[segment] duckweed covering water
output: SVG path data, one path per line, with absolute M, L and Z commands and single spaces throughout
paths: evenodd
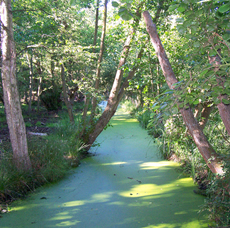
M 96 152 L 96 156 L 85 159 L 79 167 L 66 179 L 55 185 L 39 189 L 36 193 L 31 195 L 25 200 L 15 202 L 11 208 L 11 212 L 3 216 L 0 220 L 1 227 L 7 228 L 16 227 L 32 227 L 36 228 L 45 227 L 66 227 L 93 228 L 91 227 L 105 228 L 109 227 L 136 228 L 143 227 L 170 228 L 183 227 L 190 228 L 208 227 L 204 217 L 197 214 L 199 207 L 203 202 L 204 198 L 193 193 L 195 187 L 191 178 L 184 177 L 177 173 L 175 169 L 178 164 L 167 161 L 162 161 L 158 156 L 157 148 L 147 134 L 134 119 L 129 119 L 127 114 L 123 115 L 119 111 L 112 121 L 113 127 L 109 128 L 102 133 L 98 139 L 102 146 L 91 152 Z

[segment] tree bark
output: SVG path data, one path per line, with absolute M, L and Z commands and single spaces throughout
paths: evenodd
M 40 99 L 41 91 L 42 77 L 42 71 L 40 63 L 40 61 L 38 61 L 37 66 L 38 64 L 38 69 L 39 79 L 37 91 L 37 98 L 38 96 L 37 101 L 37 112 L 39 112 L 40 106 Z
M 103 28 L 101 37 L 100 50 L 97 66 L 96 73 L 95 89 L 96 93 L 99 88 L 100 78 L 100 76 L 101 65 L 104 49 L 104 44 L 106 31 L 106 27 L 107 11 L 107 1 L 109 0 L 105 0 L 104 5 L 104 11 Z M 96 97 L 93 97 L 92 102 L 91 114 L 90 119 L 90 126 L 92 123 L 93 119 L 95 115 L 95 111 L 97 106 L 97 101 Z
M 30 71 L 29 82 L 29 99 L 28 112 L 30 115 L 32 108 L 32 96 L 33 84 L 32 86 L 33 78 L 33 71 L 32 54 L 31 54 L 30 58 L 28 53 L 27 52 L 27 59 Z
M 99 0 L 97 0 L 96 6 L 96 10 L 95 25 L 94 36 L 93 47 L 94 45 L 93 49 L 93 53 L 97 52 L 95 51 L 95 47 L 97 42 L 97 37 L 98 27 L 98 23 L 99 9 Z
M 10 134 L 10 138 L 13 152 L 13 159 L 16 166 L 18 170 L 31 170 L 31 164 L 30 159 L 28 154 L 28 150 L 25 125 L 22 114 L 21 107 L 18 90 L 16 76 L 16 54 L 14 41 L 13 34 L 13 29 L 11 5 L 11 0 L 1 0 L 1 17 L 2 27 L 1 36 L 2 58 L 2 81 L 4 96 L 4 102 L 6 113 L 7 122 Z
M 205 102 L 203 105 L 203 107 L 201 111 L 201 114 L 199 124 L 202 130 L 205 128 L 207 122 L 212 110 L 212 107 L 210 107 L 208 102 Z
M 87 124 L 87 114 L 88 108 L 90 101 L 90 99 L 88 93 L 85 97 L 85 101 L 84 108 L 82 116 L 82 129 L 79 135 L 79 138 L 82 138 L 85 134 L 85 132 Z
M 215 151 L 209 143 L 204 134 L 198 123 L 194 117 L 193 113 L 190 107 L 186 108 L 180 108 L 178 103 L 178 107 L 180 111 L 186 126 L 188 129 L 194 141 L 205 161 L 207 165 L 213 173 L 218 174 L 223 174 L 223 170 L 220 164 L 220 161 Z M 157 32 L 155 24 L 153 24 L 151 17 L 148 11 L 145 11 L 143 14 L 144 19 L 146 24 L 147 30 L 150 36 L 152 44 L 157 54 L 161 67 L 167 83 L 170 89 L 175 89 L 174 83 L 178 82 L 173 71 L 170 63 L 168 59 Z
M 62 88 L 64 101 L 66 105 L 69 117 L 71 123 L 74 124 L 75 120 L 74 122 L 74 117 L 72 109 L 72 106 L 69 100 L 68 99 L 66 84 L 65 79 L 65 73 L 64 66 L 62 63 L 61 68 L 61 72 L 62 84 Z

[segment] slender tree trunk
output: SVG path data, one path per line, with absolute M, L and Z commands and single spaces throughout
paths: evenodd
M 37 98 L 38 96 L 37 101 L 37 112 L 39 112 L 40 108 L 40 100 L 41 90 L 42 78 L 40 75 L 39 79 L 37 93 Z
M 42 72 L 40 64 L 40 62 L 38 62 L 38 69 L 39 79 L 37 93 L 37 98 L 38 96 L 37 101 L 37 112 L 39 112 L 40 106 L 40 99 L 41 91 L 42 77 Z
M 186 126 L 188 129 L 193 139 L 205 161 L 207 165 L 213 173 L 223 174 L 223 170 L 220 164 L 220 161 L 215 151 L 209 143 L 204 134 L 198 123 L 194 117 L 193 113 L 190 107 L 186 108 L 180 108 L 178 103 L 179 109 L 181 113 Z M 150 15 L 148 11 L 145 11 L 143 14 L 144 19 L 146 24 L 147 30 L 150 36 L 152 44 L 157 54 L 161 67 L 167 83 L 170 89 L 175 89 L 174 84 L 178 82 L 173 71 L 169 61 L 157 33 L 156 27 L 153 23 Z
M 66 84 L 65 77 L 65 73 L 64 66 L 62 63 L 61 67 L 61 71 L 62 85 L 62 89 L 63 93 L 64 101 L 66 105 L 69 117 L 71 123 L 74 124 L 75 120 L 74 122 L 74 117 L 72 109 L 72 106 L 69 100 L 68 99 Z
M 157 95 L 160 95 L 160 82 L 159 81 L 160 77 L 159 74 L 160 76 L 159 67 L 159 61 L 157 64 L 157 84 L 156 82 L 157 90 Z
M 30 71 L 29 82 L 29 102 L 28 109 L 28 113 L 31 113 L 32 107 L 31 108 L 32 104 L 32 96 L 33 84 L 32 86 L 33 78 L 33 71 L 32 54 L 31 54 L 30 58 L 28 53 L 27 52 L 27 59 Z
M 18 170 L 31 170 L 31 164 L 30 159 L 28 154 L 28 150 L 25 125 L 22 114 L 21 107 L 18 90 L 16 76 L 16 54 L 14 41 L 13 34 L 13 29 L 11 5 L 11 0 L 1 0 L 1 14 L 2 30 L 1 37 L 2 59 L 2 81 L 4 96 L 4 102 L 7 120 L 9 130 L 10 134 L 10 138 L 13 151 L 13 159 Z
M 83 112 L 82 123 L 82 128 L 81 132 L 79 136 L 79 138 L 82 138 L 85 134 L 85 132 L 87 124 L 87 120 L 86 116 L 87 118 L 87 113 L 90 101 L 90 100 L 88 93 L 85 97 L 85 103 Z M 83 140 L 86 141 L 88 140 Z
M 97 92 L 99 88 L 100 76 L 101 65 L 104 49 L 104 44 L 106 31 L 106 27 L 107 9 L 107 1 L 109 0 L 105 0 L 104 5 L 104 11 L 103 28 L 101 38 L 100 51 L 97 66 L 96 73 L 95 90 Z M 92 123 L 92 121 L 95 115 L 95 111 L 97 106 L 97 101 L 96 97 L 93 97 L 92 102 L 92 106 L 90 120 L 90 126 Z
M 82 120 L 83 126 L 82 130 L 80 134 L 80 138 L 81 137 L 85 135 L 86 126 L 87 122 L 87 113 L 89 106 L 90 100 L 90 96 L 88 95 L 86 95 L 85 99 L 85 103 L 84 110 L 82 116 Z M 97 42 L 98 24 L 99 8 L 99 1 L 101 0 L 97 0 L 96 7 L 96 11 L 95 24 L 94 37 L 93 44 L 94 48 L 93 49 L 93 53 L 97 52 L 95 47 Z
M 93 44 L 94 48 L 93 49 L 93 53 L 97 52 L 96 51 L 95 48 L 97 41 L 98 26 L 98 22 L 99 12 L 99 1 L 101 0 L 97 0 L 96 5 L 96 12 L 95 23 L 94 38 Z
M 224 124 L 229 135 L 230 135 L 230 104 L 225 104 L 223 101 L 223 99 L 228 100 L 228 95 L 226 94 L 222 94 L 221 91 L 219 97 L 220 103 L 217 104 L 217 107 L 219 111 L 219 113 Z M 210 57 L 209 55 L 209 60 L 210 64 L 212 64 L 216 73 L 217 86 L 219 86 L 223 88 L 223 92 L 225 89 L 226 76 L 222 76 L 218 75 L 218 72 L 221 64 L 221 60 L 220 56 L 221 52 L 222 51 L 218 50 L 218 54 L 216 56 Z

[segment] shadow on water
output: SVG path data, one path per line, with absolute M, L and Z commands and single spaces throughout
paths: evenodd
M 98 149 L 96 156 L 85 159 L 79 167 L 66 179 L 55 185 L 39 189 L 37 193 L 31 195 L 27 200 L 15 202 L 12 208 L 12 212 L 5 215 L 0 220 L 0 226 L 5 228 L 14 227 L 92 227 L 105 228 L 109 227 L 114 228 L 119 227 L 123 228 L 154 227 L 161 228 L 192 227 L 208 227 L 203 216 L 198 216 L 198 206 L 203 203 L 204 198 L 192 193 L 195 188 L 191 178 L 183 177 L 178 178 L 180 174 L 175 171 L 176 163 L 160 160 L 157 154 L 156 147 L 150 140 L 146 132 L 140 128 L 135 120 L 127 118 L 127 116 L 117 114 L 113 121 L 114 127 L 105 130 L 97 141 L 102 143 Z

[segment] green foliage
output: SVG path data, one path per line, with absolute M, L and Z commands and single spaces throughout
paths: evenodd
M 32 165 L 32 172 L 19 172 L 15 167 L 12 157 L 12 153 L 7 143 L 1 144 L 0 163 L 0 201 L 10 201 L 17 198 L 22 197 L 28 192 L 32 191 L 36 188 L 47 183 L 52 183 L 57 181 L 64 177 L 72 167 L 78 166 L 86 145 L 77 137 L 80 122 L 80 118 L 76 118 L 76 125 L 71 125 L 67 115 L 63 115 L 60 121 L 52 125 L 55 129 L 54 133 L 46 137 L 32 136 L 28 139 L 28 145 L 29 153 Z
M 230 185 L 229 186 L 230 180 L 230 165 L 229 160 L 224 164 L 225 173 L 223 176 L 213 177 L 206 192 L 208 196 L 205 201 L 205 205 L 202 205 L 201 211 L 209 211 L 210 213 L 210 218 L 213 222 L 219 226 L 228 227 L 230 224 L 230 193 L 229 189 Z
M 132 102 L 131 100 L 124 100 L 126 101 L 122 101 L 120 105 L 123 110 L 131 114 L 136 107 L 135 106 Z
M 48 111 L 55 111 L 61 109 L 62 107 L 61 94 L 61 90 L 55 89 L 49 89 L 44 91 L 41 96 L 41 99 L 44 105 Z
M 25 54 L 33 55 L 33 91 L 36 103 L 38 96 L 37 91 L 40 79 L 42 79 L 41 88 L 42 99 L 48 110 L 56 110 L 61 107 L 60 88 L 56 91 L 53 87 L 61 85 L 60 74 L 60 63 L 65 65 L 66 82 L 69 89 L 78 86 L 79 97 L 87 94 L 92 95 L 100 99 L 103 95 L 107 96 L 113 82 L 124 41 L 129 33 L 138 5 L 144 3 L 141 11 L 148 10 L 156 21 L 158 32 L 176 76 L 179 81 L 176 85 L 178 91 L 169 90 L 164 78 L 155 52 L 148 39 L 145 25 L 141 23 L 133 40 L 127 61 L 122 67 L 125 79 L 136 63 L 136 56 L 144 42 L 147 43 L 138 69 L 133 80 L 129 82 L 129 86 L 126 90 L 126 99 L 133 100 L 122 104 L 131 112 L 157 141 L 164 157 L 170 158 L 175 154 L 182 163 L 183 170 L 196 180 L 200 179 L 201 175 L 207 168 L 184 125 L 176 103 L 180 101 L 180 107 L 185 107 L 189 104 L 194 111 L 201 103 L 208 102 L 213 106 L 220 102 L 219 95 L 223 94 L 227 96 L 222 100 L 224 104 L 230 104 L 229 56 L 230 28 L 229 17 L 230 1 L 199 1 L 195 0 L 153 1 L 126 0 L 112 1 L 113 10 L 108 14 L 104 55 L 101 67 L 101 88 L 95 92 L 94 84 L 97 55 L 99 51 L 99 38 L 97 42 L 94 53 L 92 45 L 94 36 L 95 8 L 94 2 L 90 0 L 85 1 L 75 0 L 45 1 L 23 0 L 12 2 L 15 37 L 17 53 L 17 74 L 21 98 L 28 102 L 30 68 Z M 11 158 L 10 154 L 1 160 L 1 194 L 12 195 L 17 189 L 10 186 L 23 187 L 27 192 L 28 186 L 39 185 L 43 182 L 56 180 L 64 175 L 69 164 L 77 165 L 86 145 L 78 138 L 78 134 L 81 130 L 80 118 L 76 116 L 76 125 L 70 125 L 67 117 L 63 116 L 62 121 L 57 124 L 52 124 L 56 129 L 55 135 L 36 140 L 29 144 L 34 173 L 30 175 L 15 173 L 14 169 L 6 164 L 10 164 Z M 229 137 L 220 118 L 215 115 L 218 109 L 214 108 L 204 131 L 208 139 L 219 154 L 227 156 L 229 144 Z M 220 87 L 217 81 L 217 69 L 210 64 L 210 58 L 219 57 L 221 64 L 218 69 L 218 76 L 226 79 Z M 213 214 L 219 209 L 210 199 L 208 206 Z M 92 126 L 87 125 L 86 135 L 90 132 L 100 114 L 98 109 L 98 115 L 93 121 Z M 216 179 L 212 185 L 211 189 L 219 186 Z M 226 208 L 217 212 L 218 217 L 222 210 L 223 214 L 228 213 Z M 101 34 L 101 27 L 99 22 L 98 38 Z M 1 118 L 5 118 L 4 112 L 0 111 Z M 215 198 L 213 193 L 214 203 L 220 198 Z M 6 189 L 14 189 L 7 193 Z M 32 126 L 27 121 L 26 126 Z

